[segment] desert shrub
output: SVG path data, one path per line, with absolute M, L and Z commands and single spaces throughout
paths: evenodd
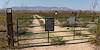
M 88 36 L 87 34 L 83 34 L 79 31 L 76 31 L 75 34 L 77 36 L 89 37 Z
M 67 22 L 63 22 L 59 25 L 62 27 L 66 27 L 67 26 Z
M 2 47 L 2 49 L 6 47 L 7 47 L 8 42 L 7 39 L 7 34 L 2 32 L 0 32 L 0 50 Z
M 22 36 L 30 36 L 34 34 L 31 32 L 23 32 L 24 35 Z
M 91 37 L 89 40 L 91 44 L 98 45 L 100 45 L 100 40 L 96 39 L 96 37 Z
M 0 16 L 0 25 L 5 25 L 5 20 L 6 20 L 5 16 Z
M 98 22 L 97 27 L 95 27 L 95 32 L 94 36 L 96 37 L 92 37 L 89 39 L 90 43 L 94 44 L 95 45 L 100 45 L 100 22 L 99 24 Z M 100 21 L 100 20 L 98 21 L 99 23 Z
M 58 37 L 51 38 L 51 44 L 58 45 L 66 44 L 65 43 L 65 39 L 64 41 L 63 37 L 62 37 L 56 36 Z
M 58 21 L 60 26 L 62 27 L 66 27 L 67 25 L 67 18 L 63 17 L 61 18 L 56 18 L 57 22 Z
M 25 33 L 25 32 L 29 29 L 25 28 L 32 24 L 32 19 L 30 19 L 34 17 L 27 17 L 21 16 L 23 17 L 17 17 L 18 22 L 18 24 L 16 20 L 14 20 L 14 24 L 13 24 L 15 36 L 16 35 L 18 34 L 17 31 L 17 24 L 19 27 L 18 28 L 19 35 L 24 35 Z M 20 27 L 21 27 L 21 28 L 20 29 Z
M 26 19 L 22 18 L 24 19 L 18 20 L 19 24 L 20 25 L 27 26 L 31 24 L 32 24 L 32 19 Z
M 20 28 L 18 31 L 19 35 L 24 35 L 26 33 L 27 29 L 25 28 Z
M 83 27 L 87 27 L 87 23 L 84 22 L 80 25 Z
M 81 36 L 81 32 L 77 31 L 75 31 L 75 35 L 77 36 Z
M 3 49 L 7 50 L 4 48 L 7 47 L 7 43 L 8 45 L 7 40 L 7 33 L 5 32 L 1 32 L 3 31 L 7 30 L 6 29 L 5 25 L 6 27 L 5 22 L 6 19 L 5 16 L 0 15 L 0 32 L 1 30 L 0 35 L 0 50 L 4 50 Z
M 81 36 L 86 37 L 90 37 L 86 34 L 82 34 Z
M 94 28 L 90 28 L 92 29 L 87 30 L 92 33 L 96 33 L 96 29 Z
M 98 25 L 90 25 L 87 27 L 89 27 L 88 31 L 93 34 L 96 34 L 97 26 Z

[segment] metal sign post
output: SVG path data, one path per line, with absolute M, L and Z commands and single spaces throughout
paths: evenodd
M 45 31 L 47 31 L 48 33 L 48 41 L 49 43 L 49 31 L 54 31 L 54 18 L 48 17 L 50 18 L 45 18 Z
M 8 39 L 8 44 L 10 47 L 14 47 L 14 39 L 13 28 L 12 15 L 12 8 L 7 8 L 6 12 L 7 18 L 6 16 L 7 23 L 7 27 Z
M 49 39 L 49 30 L 48 33 L 48 44 L 50 42 Z

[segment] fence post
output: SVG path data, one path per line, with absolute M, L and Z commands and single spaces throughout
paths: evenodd
M 6 19 L 7 23 L 7 29 L 8 39 L 8 43 L 9 47 L 14 47 L 14 39 L 13 28 L 12 15 L 12 8 L 7 8 L 6 11 L 6 15 L 7 15 Z
M 96 38 L 99 42 L 100 40 L 100 18 L 99 16 L 98 20 L 96 32 Z

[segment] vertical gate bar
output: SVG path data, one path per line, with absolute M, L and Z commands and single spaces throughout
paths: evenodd
M 76 32 L 75 28 L 76 24 L 77 12 L 74 12 L 75 18 L 75 22 L 73 27 L 74 29 L 74 35 L 73 39 L 75 39 L 76 33 Z
M 7 27 L 8 39 L 8 43 L 9 47 L 14 47 L 14 36 L 13 31 L 13 27 L 12 14 L 12 8 L 7 8 L 6 11 L 7 19 L 6 17 L 7 23 Z
M 48 44 L 50 42 L 49 39 L 49 30 L 48 33 Z
M 72 26 L 74 34 L 73 37 L 73 41 L 74 40 L 76 35 L 75 34 L 76 34 L 75 29 L 76 23 Z M 76 21 L 76 16 L 75 18 L 75 23 Z
M 74 29 L 74 35 L 73 39 L 75 39 L 75 35 L 76 37 L 75 33 L 76 35 L 75 30 L 75 23 L 73 27 Z
M 18 17 L 17 20 L 17 44 L 19 48 L 19 34 L 18 29 L 19 31 L 18 27 L 19 29 L 18 24 Z

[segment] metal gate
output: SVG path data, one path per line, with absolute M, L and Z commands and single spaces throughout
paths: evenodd
M 93 25 L 97 26 L 96 25 L 96 24 L 95 22 L 91 22 L 91 20 L 88 20 L 91 18 L 83 17 L 75 17 L 74 19 L 74 16 L 70 18 L 71 17 L 51 17 L 55 20 L 53 21 L 54 23 L 54 31 L 50 31 L 44 30 L 47 28 L 45 28 L 47 24 L 46 22 L 47 18 L 48 17 L 43 17 L 34 16 L 30 17 L 21 17 L 17 18 L 17 32 L 18 36 L 17 34 L 18 46 L 21 47 L 30 47 L 45 46 L 55 45 L 70 44 L 74 44 L 88 42 L 88 40 L 93 34 L 90 33 L 89 30 L 90 32 L 90 27 L 88 26 Z M 79 42 L 74 42 L 74 41 L 78 41 Z M 50 19 L 49 17 L 48 19 Z M 49 28 L 49 25 L 48 26 Z

